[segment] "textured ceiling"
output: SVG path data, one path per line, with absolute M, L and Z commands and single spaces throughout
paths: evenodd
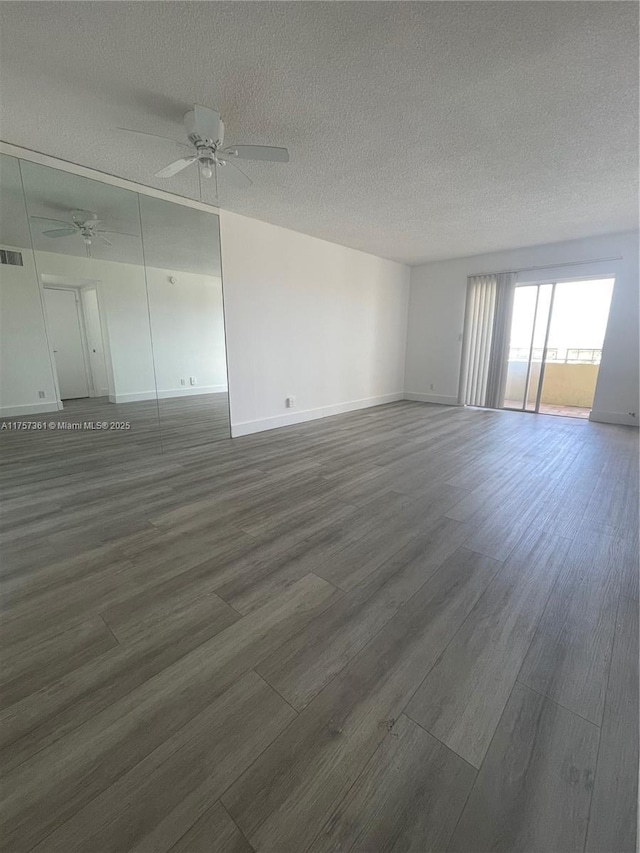
M 186 196 L 198 197 L 197 172 L 192 168 L 170 180 L 153 179 L 153 172 L 176 157 L 172 144 L 150 139 L 140 142 L 113 129 L 122 125 L 180 138 L 182 113 L 195 102 L 219 108 L 226 122 L 228 141 L 282 145 L 290 148 L 291 164 L 246 163 L 255 186 L 247 190 L 224 190 L 219 206 L 386 257 L 413 263 L 629 229 L 636 226 L 638 153 L 638 4 L 631 2 L 155 2 L 0 2 L 2 77 L 1 137 L 6 141 Z M 203 200 L 216 203 L 207 185 Z

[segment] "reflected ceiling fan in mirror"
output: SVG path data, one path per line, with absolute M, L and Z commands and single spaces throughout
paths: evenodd
M 243 188 L 251 185 L 252 181 L 236 164 L 233 160 L 257 160 L 286 163 L 290 161 L 287 148 L 261 145 L 233 145 L 224 147 L 224 124 L 218 111 L 199 105 L 195 106 L 183 116 L 188 144 L 172 139 L 168 140 L 186 149 L 189 153 L 156 172 L 155 177 L 170 178 L 194 163 L 198 163 L 200 178 L 214 179 L 216 198 L 218 193 L 218 181 L 219 175 L 232 186 Z M 122 131 L 164 139 L 169 139 L 141 131 L 124 128 L 117 128 Z
M 55 239 L 78 235 L 82 236 L 86 249 L 86 257 L 91 258 L 91 244 L 97 240 L 108 246 L 114 245 L 104 234 L 137 237 L 138 235 L 105 229 L 98 226 L 104 223 L 98 218 L 96 213 L 84 210 L 75 210 L 70 213 L 71 220 L 63 220 L 31 215 L 30 219 L 51 223 L 56 223 L 59 227 L 41 232 L 43 236 Z

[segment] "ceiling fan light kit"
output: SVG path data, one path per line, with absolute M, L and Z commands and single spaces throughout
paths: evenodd
M 226 182 L 238 188 L 246 188 L 254 182 L 231 160 L 258 160 L 285 163 L 289 162 L 289 154 L 287 148 L 258 145 L 236 145 L 224 147 L 225 127 L 219 113 L 215 110 L 199 105 L 194 105 L 193 109 L 186 112 L 183 119 L 188 143 L 179 143 L 174 140 L 169 140 L 182 147 L 191 148 L 191 154 L 184 156 L 156 172 L 155 177 L 169 179 L 194 163 L 198 164 L 200 177 L 207 180 L 215 177 L 216 195 L 219 174 L 223 174 Z M 150 135 L 145 132 L 120 128 L 129 132 L 140 133 L 146 136 Z

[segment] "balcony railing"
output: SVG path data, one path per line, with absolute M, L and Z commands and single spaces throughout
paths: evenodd
M 546 361 L 548 362 L 570 364 L 600 364 L 602 349 L 560 348 L 547 348 Z M 528 361 L 530 350 L 527 348 L 511 348 L 509 352 L 509 361 Z M 535 347 L 532 351 L 532 361 L 542 362 L 544 349 Z

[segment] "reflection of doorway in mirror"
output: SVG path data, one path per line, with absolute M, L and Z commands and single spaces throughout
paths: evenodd
M 80 287 L 44 284 L 47 329 L 61 401 L 84 398 L 106 396 L 108 392 L 108 386 L 103 337 L 98 298 L 95 286 Z
M 92 390 L 91 396 L 104 397 L 108 396 L 109 390 L 102 325 L 97 289 L 95 286 L 81 288 L 81 302 L 86 334 Z

